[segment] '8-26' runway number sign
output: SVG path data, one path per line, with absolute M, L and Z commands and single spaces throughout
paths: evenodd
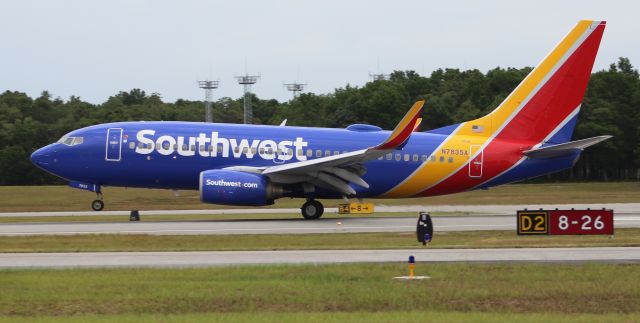
M 602 209 L 598 210 L 589 209 L 585 210 L 523 210 L 517 212 L 517 235 L 614 235 L 614 229 L 613 210 Z

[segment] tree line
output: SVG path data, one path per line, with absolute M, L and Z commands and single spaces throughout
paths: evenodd
M 427 130 L 480 117 L 494 109 L 516 86 L 530 72 L 531 68 L 497 68 L 483 73 L 478 70 L 438 69 L 429 76 L 422 76 L 413 71 L 394 71 L 387 80 L 372 81 L 361 87 L 348 85 L 328 94 L 303 93 L 289 102 L 280 102 L 274 99 L 263 99 L 253 96 L 253 120 L 255 124 L 277 124 L 288 118 L 288 125 L 328 127 L 343 127 L 355 123 L 375 124 L 385 129 L 392 129 L 415 100 L 426 99 L 422 130 Z M 34 99 L 19 91 L 6 91 L 0 95 L 0 185 L 62 184 L 61 180 L 38 169 L 30 163 L 29 156 L 36 149 L 53 142 L 69 131 L 94 124 L 121 121 L 160 120 L 202 121 L 204 117 L 203 102 L 180 99 L 172 103 L 163 101 L 159 93 L 148 94 L 140 89 L 119 92 L 100 104 L 89 103 L 74 95 L 68 99 L 54 98 L 46 91 Z M 615 137 L 586 150 L 575 167 L 562 173 L 551 175 L 539 180 L 640 180 L 640 76 L 627 58 L 621 58 L 607 69 L 592 74 L 573 138 L 578 139 L 607 134 Z M 243 119 L 242 97 L 235 99 L 224 97 L 213 103 L 214 122 L 241 123 Z

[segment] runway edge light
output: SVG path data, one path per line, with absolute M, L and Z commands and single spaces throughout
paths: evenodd
M 409 277 L 412 278 L 414 277 L 415 263 L 415 258 L 412 254 L 410 257 L 409 255 L 409 261 L 408 259 L 409 267 Z
M 415 257 L 412 255 L 410 255 L 408 260 L 409 268 L 409 272 L 408 276 L 400 276 L 394 277 L 394 279 L 409 280 L 422 280 L 432 278 L 428 276 L 415 276 Z

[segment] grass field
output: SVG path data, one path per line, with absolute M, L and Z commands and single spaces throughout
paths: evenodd
M 626 322 L 637 322 L 640 318 L 637 313 L 589 314 L 531 313 L 499 313 L 465 312 L 411 311 L 364 312 L 303 312 L 287 313 L 265 312 L 248 312 L 181 314 L 120 314 L 98 315 L 48 316 L 31 317 L 13 316 L 0 316 L 0 322 L 38 322 L 42 323 L 53 322 L 182 322 L 266 322 L 270 323 L 291 322 L 318 322 L 322 323 L 343 322 L 422 322 L 426 321 L 439 322 L 476 322 L 480 323 L 507 322 L 537 323 L 542 322 L 613 322 L 617 323 Z
M 516 184 L 501 186 L 485 191 L 475 191 L 451 195 L 412 199 L 366 200 L 381 205 L 444 205 L 479 204 L 524 204 L 591 203 L 625 203 L 640 202 L 640 182 L 618 182 L 614 183 L 569 183 L 547 184 Z M 63 186 L 2 186 L 0 190 L 0 212 L 41 211 L 68 211 L 89 210 L 89 203 L 95 198 L 95 194 Z M 136 189 L 114 188 L 108 187 L 103 189 L 106 205 L 104 210 L 128 210 L 137 209 L 142 210 L 165 209 L 216 209 L 228 207 L 200 203 L 198 191 L 180 191 L 178 196 L 168 190 Z M 299 208 L 303 201 L 299 199 L 280 199 L 271 207 L 286 208 Z M 341 200 L 323 201 L 326 207 L 336 206 Z
M 592 321 L 631 322 L 640 320 L 640 265 L 583 264 L 577 265 L 516 264 L 417 264 L 415 273 L 433 277 L 425 281 L 395 281 L 392 277 L 406 274 L 406 264 L 349 264 L 339 265 L 252 266 L 198 269 L 102 269 L 64 270 L 0 270 L 0 314 L 5 321 L 39 318 L 44 321 L 72 320 L 79 321 L 167 321 L 171 320 L 194 321 L 210 321 L 215 318 L 236 321 L 398 321 L 456 321 L 460 320 L 483 321 Z
M 337 233 L 332 234 L 268 235 L 185 235 L 175 236 L 133 235 L 92 235 L 0 237 L 0 252 L 79 252 L 102 251 L 204 251 L 245 250 L 293 250 L 316 249 L 377 249 L 422 248 L 421 244 L 417 243 L 414 233 Z M 437 232 L 429 248 L 493 248 L 548 247 L 640 246 L 640 229 L 618 229 L 614 238 L 603 236 L 572 236 L 518 237 L 511 231 L 478 231 L 456 232 Z

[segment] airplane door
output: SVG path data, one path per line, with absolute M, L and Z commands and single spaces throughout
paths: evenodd
M 106 155 L 105 159 L 108 161 L 120 161 L 121 159 L 122 132 L 123 132 L 122 128 L 109 128 L 107 132 L 106 151 Z
M 284 150 L 279 147 L 278 147 L 275 152 L 273 160 L 274 163 L 278 164 L 282 164 L 287 160 L 289 160 L 293 158 L 293 153 L 295 153 L 292 148 L 291 148 Z
M 470 145 L 470 156 L 472 157 L 479 151 L 481 152 L 469 162 L 469 177 L 474 178 L 478 178 L 482 177 L 483 167 L 483 152 L 481 149 L 481 145 Z
M 276 149 L 273 160 L 274 163 L 278 164 L 282 164 L 285 162 L 286 156 L 287 151 L 283 151 L 279 148 L 277 149 Z

